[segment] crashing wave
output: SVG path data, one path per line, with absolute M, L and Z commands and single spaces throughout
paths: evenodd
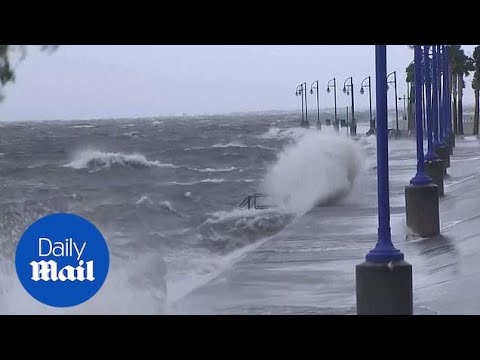
M 169 163 L 165 164 L 157 161 L 148 161 L 145 156 L 141 154 L 129 154 L 108 152 L 104 152 L 96 150 L 86 150 L 76 154 L 73 160 L 64 167 L 70 167 L 76 169 L 108 169 L 115 165 L 136 168 L 164 167 L 165 168 L 178 168 L 178 166 Z

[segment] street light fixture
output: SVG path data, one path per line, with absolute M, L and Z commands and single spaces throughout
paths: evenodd
M 304 119 L 304 95 L 303 97 L 304 89 L 303 84 L 301 84 L 297 86 L 295 95 L 298 96 L 302 95 L 302 114 L 301 123 L 303 127 Z
M 307 94 L 307 83 L 305 82 L 298 86 L 301 86 L 302 103 L 303 105 L 303 99 L 305 102 L 305 118 L 304 120 L 302 115 L 302 121 L 301 126 L 307 128 L 309 127 L 308 116 Z M 302 113 L 303 115 L 303 110 Z M 304 100 L 303 98 L 304 96 Z
M 367 76 L 362 82 L 361 85 L 360 94 L 364 95 L 365 91 L 364 88 L 368 86 L 369 92 L 369 101 L 370 119 L 370 129 L 369 133 L 371 134 L 375 132 L 375 124 L 372 115 L 372 103 L 371 84 L 371 76 Z M 365 82 L 368 80 L 368 83 Z
M 320 115 L 319 106 L 319 81 L 317 80 L 311 84 L 310 94 L 314 94 L 313 93 L 314 88 L 316 90 L 317 100 L 317 123 L 316 125 L 318 129 L 321 129 Z
M 343 88 L 343 93 L 349 95 L 351 95 L 351 110 L 352 118 L 350 128 L 350 135 L 356 136 L 356 126 L 357 128 L 356 122 L 354 108 L 354 100 L 353 77 L 350 77 L 345 80 Z M 347 82 L 350 81 L 349 85 Z
M 395 94 L 395 100 L 396 118 L 396 128 L 397 134 L 399 130 L 399 126 L 398 107 L 398 103 L 397 84 L 397 80 L 396 71 L 394 71 L 387 75 L 387 90 L 389 90 L 389 88 L 388 84 L 394 84 Z M 393 75 L 393 80 L 390 81 L 388 80 L 391 75 Z
M 337 118 L 337 95 L 336 78 L 332 78 L 327 84 L 327 90 L 326 88 L 327 93 L 330 93 L 330 88 L 333 88 L 334 94 L 334 126 L 336 131 L 339 131 L 339 126 Z

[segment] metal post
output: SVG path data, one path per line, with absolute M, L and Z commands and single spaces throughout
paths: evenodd
M 303 83 L 301 86 L 302 106 L 302 127 L 304 123 L 304 96 L 303 91 L 304 93 L 303 85 Z
M 404 115 L 403 118 L 405 120 L 407 120 L 406 105 L 406 99 L 407 99 L 405 95 L 402 96 L 404 97 L 400 97 L 399 100 L 403 100 Z
M 334 117 L 335 123 L 336 125 L 338 121 L 337 112 L 337 91 L 336 82 L 336 78 L 333 79 L 334 83 L 334 113 L 335 111 Z
M 424 79 L 425 77 L 426 99 L 427 132 L 428 144 L 428 151 L 425 157 L 425 161 L 433 161 L 438 160 L 438 156 L 435 151 L 433 144 L 432 133 L 432 112 L 431 101 L 432 97 L 431 80 L 431 64 L 429 54 L 430 45 L 424 45 L 424 64 L 425 72 Z
M 353 76 L 351 79 L 351 111 L 352 117 L 350 131 L 350 135 L 356 136 L 356 121 L 355 116 L 354 97 L 354 89 Z
M 415 106 L 417 121 L 417 173 L 405 190 L 406 226 L 411 229 L 413 233 L 423 238 L 437 236 L 440 232 L 439 201 L 440 192 L 439 187 L 435 181 L 443 183 L 443 167 L 440 161 L 435 162 L 435 170 L 432 162 L 428 162 L 428 176 L 425 170 L 426 166 L 425 162 L 423 144 L 422 110 L 422 84 L 423 80 L 422 47 L 421 45 L 414 45 L 415 87 Z M 430 100 L 427 95 L 426 104 L 428 109 L 430 106 Z M 425 70 L 425 74 L 431 75 L 428 66 Z M 425 45 L 424 52 L 428 55 L 428 49 Z M 430 94 L 428 85 L 426 90 Z
M 444 107 L 443 94 L 444 92 L 442 78 L 443 69 L 441 47 L 439 44 L 437 47 L 437 70 L 438 92 L 439 110 L 438 114 L 439 120 L 439 145 L 444 147 L 445 143 L 445 139 L 444 116 Z
M 316 81 L 312 82 L 310 92 L 310 94 L 313 94 L 313 91 L 314 87 L 316 91 L 317 109 L 317 121 L 316 126 L 319 130 L 321 127 L 320 119 L 319 100 L 319 82 L 317 79 Z
M 386 52 L 386 45 L 375 45 L 376 69 L 376 97 L 377 131 L 377 174 L 378 204 L 378 219 L 379 223 L 378 232 L 378 241 L 375 248 L 366 255 L 366 260 L 370 262 L 379 263 L 388 263 L 394 261 L 402 261 L 404 257 L 403 253 L 396 249 L 392 243 L 391 239 L 390 216 L 389 191 L 388 147 L 387 84 L 385 80 L 387 75 Z
M 423 131 L 427 131 L 426 117 L 426 92 L 424 88 L 422 86 L 422 120 L 422 126 Z
M 417 124 L 416 130 L 417 134 L 417 172 L 414 178 L 409 183 L 413 185 L 426 185 L 432 183 L 431 178 L 426 175 L 425 170 L 424 160 L 423 137 L 422 114 L 422 80 L 423 76 L 422 65 L 422 50 L 420 45 L 414 45 L 415 87 L 415 105 Z
M 438 87 L 437 64 L 438 66 L 436 45 L 432 45 L 432 82 L 433 90 L 432 94 L 433 98 L 432 102 L 433 112 L 433 130 L 434 134 L 433 141 L 435 148 L 440 145 L 439 136 L 439 123 L 438 100 Z
M 449 96 L 448 95 L 449 91 L 448 78 L 448 56 L 446 47 L 442 44 L 442 63 L 443 79 L 442 77 L 443 83 L 443 100 L 444 132 L 444 136 L 446 140 L 450 134 L 450 124 L 448 110 L 448 100 Z
M 399 125 L 398 108 L 398 101 L 397 84 L 397 80 L 396 71 L 394 71 L 394 79 L 395 95 L 395 99 L 396 117 L 396 127 L 397 133 L 399 130 Z
M 349 108 L 347 105 L 346 110 L 346 130 L 348 136 L 349 130 L 348 132 L 349 126 Z
M 308 125 L 308 114 L 307 97 L 307 84 L 305 81 L 303 84 L 304 88 L 305 104 L 305 125 Z
M 370 127 L 371 129 L 373 124 L 372 109 L 372 102 L 371 85 L 371 76 L 368 77 L 369 85 L 369 102 L 370 120 Z

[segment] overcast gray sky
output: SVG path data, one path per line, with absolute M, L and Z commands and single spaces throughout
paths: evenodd
M 36 47 L 29 47 L 28 57 L 17 66 L 17 83 L 7 85 L 4 91 L 6 98 L 0 105 L 0 121 L 59 119 L 80 119 L 218 113 L 265 110 L 287 110 L 300 108 L 300 98 L 295 96 L 295 86 L 305 81 L 309 84 L 318 79 L 320 83 L 320 107 L 333 107 L 333 96 L 326 93 L 326 84 L 332 78 L 336 76 L 340 91 L 347 77 L 354 76 L 356 108 L 368 108 L 368 95 L 359 95 L 359 83 L 368 75 L 374 75 L 374 45 L 366 45 L 179 45 L 64 45 L 51 55 L 40 53 Z M 398 74 L 398 93 L 401 97 L 406 91 L 405 68 L 413 58 L 413 51 L 408 49 L 406 45 L 389 45 L 387 51 L 389 72 L 396 70 Z M 469 76 L 466 87 L 464 100 L 466 104 L 473 104 L 473 93 Z M 350 102 L 350 98 L 339 91 L 338 96 L 338 107 L 346 107 Z M 471 55 L 474 45 L 463 45 L 467 54 Z M 316 99 L 310 94 L 308 99 L 313 110 Z M 394 106 L 393 90 L 390 96 L 390 106 Z

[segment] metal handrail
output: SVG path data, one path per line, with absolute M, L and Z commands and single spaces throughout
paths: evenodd
M 260 193 L 253 193 L 255 194 L 248 195 L 238 206 L 238 207 L 243 208 L 247 207 L 249 210 L 253 208 L 253 209 L 260 210 L 269 208 L 269 206 L 267 205 L 261 205 L 257 204 L 257 199 L 259 198 L 268 197 L 264 194 Z

